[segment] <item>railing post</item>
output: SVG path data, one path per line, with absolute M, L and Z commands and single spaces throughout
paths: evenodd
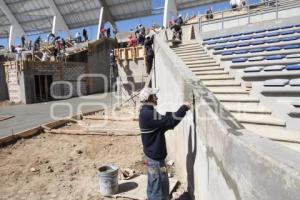
M 279 10 L 278 0 L 276 0 L 276 20 L 278 20 L 279 16 L 279 12 L 278 14 Z

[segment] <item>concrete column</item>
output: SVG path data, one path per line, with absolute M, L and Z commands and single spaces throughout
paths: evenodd
M 69 29 L 63 17 L 57 7 L 54 1 L 53 0 L 49 0 L 47 1 L 52 12 L 54 17 L 53 16 L 52 33 L 54 33 L 55 35 L 60 31 L 66 31 L 69 35 L 71 34 Z
M 170 21 L 172 18 L 176 18 L 178 14 L 178 12 L 175 0 L 165 0 L 164 15 L 163 22 L 163 26 L 166 27 L 168 26 L 169 19 Z
M 19 36 L 19 38 L 23 35 L 25 35 L 24 31 L 22 29 L 18 28 L 18 26 L 11 25 L 10 28 L 9 39 L 8 43 L 9 47 L 10 50 L 10 46 L 13 45 L 14 45 L 16 38 L 18 38 Z
M 97 38 L 98 40 L 100 37 L 100 29 L 103 28 L 106 22 L 110 22 L 113 28 L 116 29 L 116 25 L 109 13 L 107 13 L 106 8 L 102 6 L 100 9 L 99 21 L 98 23 Z

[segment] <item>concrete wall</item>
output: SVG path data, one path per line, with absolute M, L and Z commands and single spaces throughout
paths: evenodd
M 88 84 L 88 93 L 93 93 L 104 92 L 108 91 L 109 87 L 109 83 L 110 63 L 110 53 L 113 48 L 114 50 L 114 40 L 110 39 L 106 39 L 102 40 L 99 40 L 94 43 L 90 44 L 89 45 L 88 61 L 87 65 L 88 65 L 87 69 L 88 69 L 86 73 L 89 74 L 90 80 Z
M 1 54 L 0 56 L 0 101 L 8 100 L 8 90 L 6 82 L 5 69 L 5 67 L 3 65 L 4 58 Z
M 219 103 L 214 97 L 201 83 L 167 45 L 158 36 L 155 40 L 156 64 L 156 69 L 155 86 L 160 88 L 158 106 L 158 110 L 163 113 L 167 111 L 175 111 L 185 100 L 193 99 L 194 105 L 193 109 L 189 111 L 183 122 L 173 131 L 166 133 L 169 157 L 175 161 L 177 174 L 182 182 L 185 182 L 188 186 L 189 192 L 194 199 L 209 200 L 218 200 L 222 199 L 231 200 L 280 200 L 284 199 L 293 200 L 298 199 L 300 194 L 300 157 L 298 153 L 255 134 L 246 130 L 227 112 L 221 107 Z

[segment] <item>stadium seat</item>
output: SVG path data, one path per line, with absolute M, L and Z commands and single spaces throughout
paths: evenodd
M 298 25 L 295 25 L 295 27 L 300 27 L 300 24 L 296 24 Z
M 290 54 L 286 56 L 287 59 L 300 58 L 300 54 Z
M 273 47 L 269 47 L 264 50 L 268 51 L 274 51 L 281 50 L 281 47 L 275 46 Z
M 223 43 L 227 43 L 229 41 L 227 40 L 222 40 L 220 41 L 217 42 L 221 44 Z
M 253 72 L 260 72 L 263 68 L 263 66 L 256 66 L 254 67 L 248 67 L 244 69 L 244 72 L 248 73 Z
M 271 31 L 269 32 L 279 30 L 281 28 L 276 27 L 278 28 L 273 28 L 266 30 L 269 31 Z
M 272 37 L 279 36 L 281 34 L 277 32 L 275 33 L 270 33 L 266 34 L 266 37 Z
M 212 42 L 208 42 L 207 45 L 213 45 L 218 43 L 214 41 L 213 41 Z
M 215 47 L 214 50 L 222 50 L 226 47 L 222 46 L 217 46 L 219 47 Z
M 286 66 L 282 65 L 271 65 L 273 66 L 268 66 L 264 68 L 264 71 L 283 71 L 281 70 L 285 69 Z
M 299 38 L 295 36 L 291 36 L 293 37 L 282 38 L 282 41 L 291 41 L 296 40 Z
M 289 64 L 291 65 L 287 65 L 286 69 L 289 70 L 300 70 L 300 64 Z
M 226 51 L 221 54 L 223 55 L 232 55 L 236 52 L 232 51 Z
M 287 79 L 272 79 L 264 81 L 264 86 L 284 86 L 288 84 L 289 80 Z
M 248 36 L 240 38 L 240 40 L 249 40 L 253 38 L 251 36 Z
M 266 60 L 279 60 L 285 58 L 285 56 L 283 55 L 273 55 L 265 57 Z
M 249 31 L 251 32 L 244 32 L 243 35 L 250 35 L 256 32 L 252 31 Z
M 234 63 L 238 63 L 245 62 L 249 59 L 245 58 L 234 58 L 236 59 L 232 59 L 233 64 Z
M 295 29 L 295 33 L 300 33 L 300 29 L 296 30 Z
M 266 43 L 263 41 L 254 41 L 249 44 L 253 45 L 260 45 Z
M 249 50 L 250 53 L 255 53 L 262 52 L 266 49 L 260 48 L 257 48 Z
M 295 26 L 293 25 L 287 25 L 289 26 L 284 26 L 279 29 L 286 29 L 293 28 Z
M 296 49 L 300 48 L 300 45 L 288 45 L 281 47 L 286 50 L 291 49 Z
M 240 40 L 236 38 L 235 38 L 231 39 L 229 39 L 228 42 L 236 42 Z
M 266 37 L 265 36 L 263 33 L 262 35 L 257 35 L 251 37 L 254 39 L 258 39 Z
M 228 44 L 230 45 L 226 45 L 225 48 L 229 49 L 230 48 L 234 48 L 238 46 L 235 44 Z
M 245 54 L 249 52 L 248 50 L 239 50 L 235 51 L 235 54 Z
M 294 30 L 290 30 L 288 31 L 284 31 L 279 34 L 284 35 L 294 34 L 296 32 Z
M 241 34 L 243 33 L 238 33 L 236 34 L 231 35 L 234 37 L 243 35 Z
M 259 30 L 254 32 L 257 34 L 260 33 L 263 33 L 267 31 L 268 30 Z
M 300 86 L 300 78 L 296 78 L 298 79 L 292 79 L 289 81 L 289 85 L 292 86 Z M 297 104 L 300 105 L 300 103 Z
M 246 42 L 248 43 L 244 43 L 238 44 L 238 47 L 243 47 L 250 46 L 250 43 Z
M 277 38 L 275 39 L 271 39 L 266 41 L 266 43 L 276 43 L 281 41 L 282 40 Z
M 257 61 L 261 61 L 265 59 L 265 58 L 261 56 L 256 56 L 258 57 L 254 57 L 248 58 L 248 61 L 252 62 Z
M 220 37 L 215 37 L 214 40 L 217 40 L 222 38 L 222 36 L 218 36 Z
M 225 35 L 227 36 L 223 36 L 223 38 L 229 38 L 233 36 L 231 35 Z
M 208 41 L 213 39 L 210 38 L 206 38 L 208 39 L 203 39 L 203 41 Z

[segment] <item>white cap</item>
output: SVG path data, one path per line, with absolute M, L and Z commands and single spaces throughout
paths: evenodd
M 182 15 L 180 13 L 178 17 L 182 17 Z
M 147 101 L 150 95 L 156 94 L 160 91 L 159 90 L 158 88 L 152 88 L 154 89 L 146 87 L 142 89 L 139 95 L 139 97 L 141 102 Z

